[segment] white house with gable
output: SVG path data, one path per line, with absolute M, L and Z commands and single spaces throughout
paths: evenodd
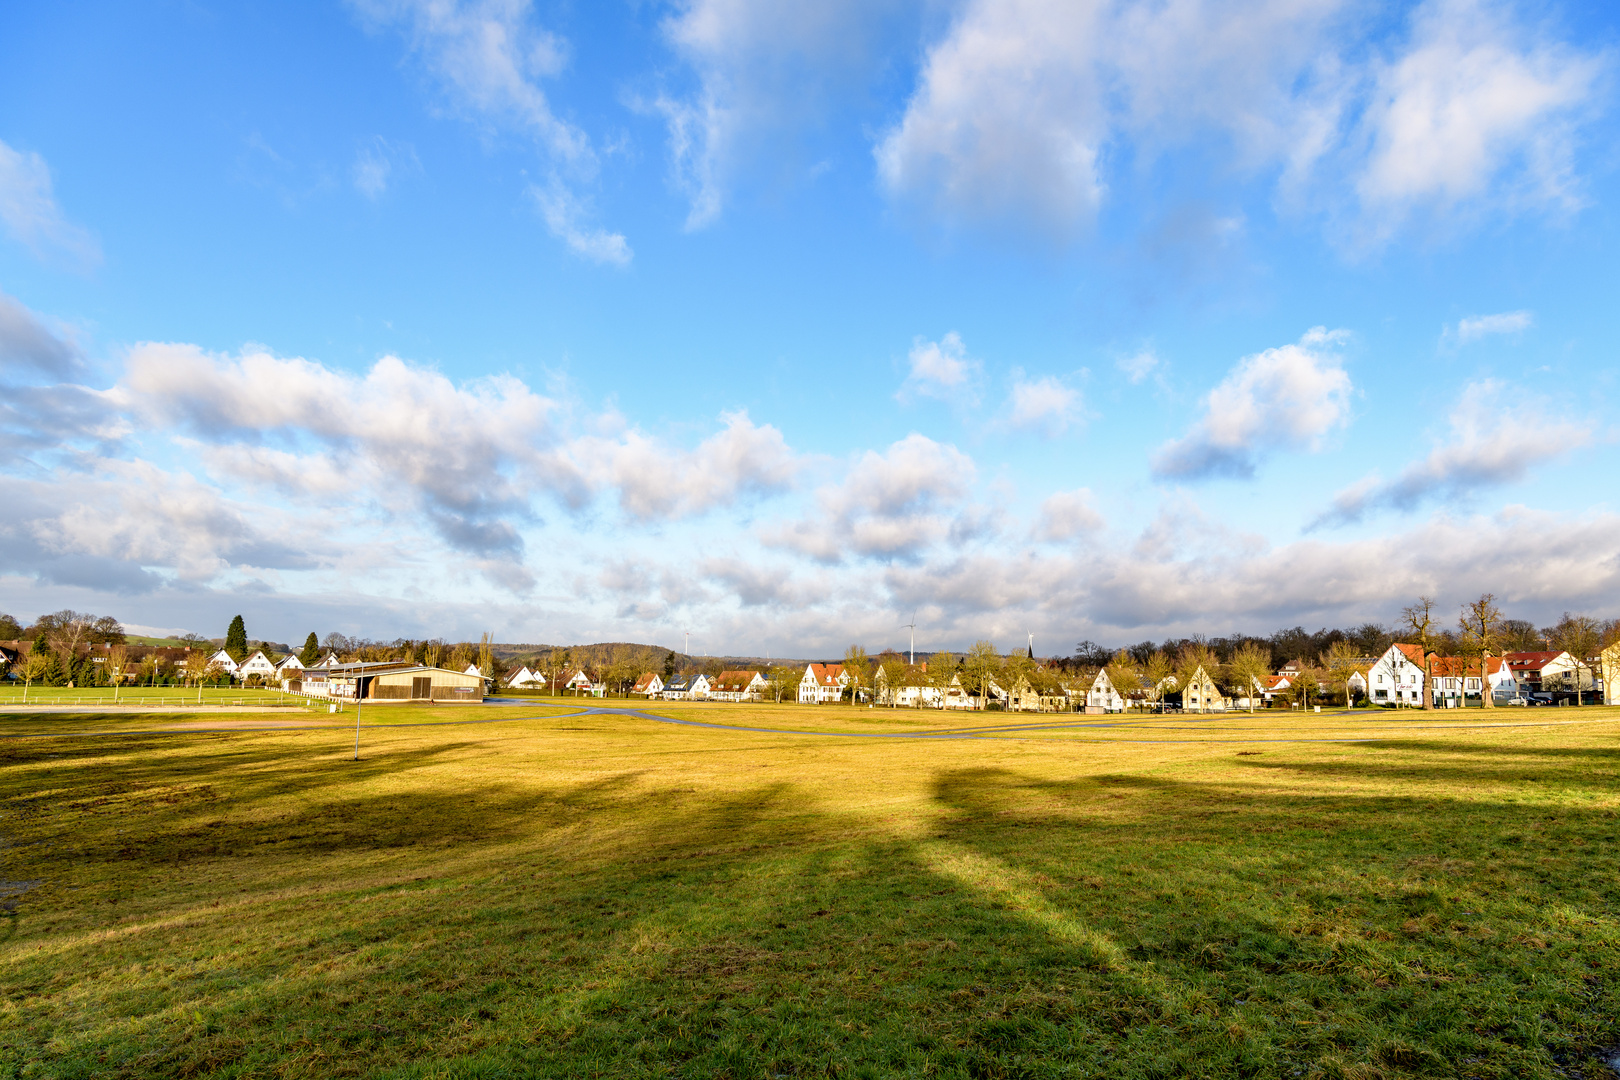
M 1123 712 L 1125 708 L 1124 698 L 1113 684 L 1106 670 L 1100 670 L 1086 694 L 1085 701 L 1085 712 L 1093 714 Z
M 841 700 L 844 689 L 849 683 L 849 677 L 844 671 L 842 664 L 825 664 L 811 663 L 807 667 L 798 687 L 798 702 L 803 703 L 835 703 Z
M 1368 669 L 1368 700 L 1374 705 L 1395 704 L 1412 707 L 1422 707 L 1425 688 L 1425 659 L 1421 645 L 1396 642 Z

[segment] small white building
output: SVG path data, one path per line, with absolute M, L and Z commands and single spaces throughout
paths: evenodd
M 1411 707 L 1422 707 L 1425 688 L 1424 654 L 1419 644 L 1395 643 L 1368 669 L 1369 701 L 1376 705 L 1396 704 Z
M 1125 710 L 1124 698 L 1113 684 L 1106 670 L 1100 670 L 1085 696 L 1085 711 L 1089 714 L 1119 713 Z
M 1214 682 L 1201 665 L 1189 678 L 1182 692 L 1182 707 L 1184 711 L 1203 712 L 1226 711 L 1227 702 Z
M 507 684 L 510 688 L 527 689 L 533 689 L 544 688 L 546 684 L 545 678 L 524 664 L 519 670 L 508 677 Z
M 873 678 L 874 695 L 878 704 L 912 708 L 923 707 L 944 708 L 944 689 L 931 683 L 927 674 L 926 662 L 920 664 L 905 665 L 901 673 L 891 686 L 887 670 L 880 665 L 876 668 Z
M 801 703 L 827 704 L 839 702 L 850 681 L 841 664 L 826 664 L 810 663 L 799 683 L 797 700 Z
M 677 675 L 665 684 L 661 694 L 663 700 L 704 700 L 709 697 L 710 685 L 706 676 L 701 673 Z
M 634 685 L 632 693 L 649 699 L 660 696 L 665 688 L 661 676 L 654 672 L 643 673 Z
M 209 665 L 235 678 L 240 666 L 224 649 L 220 649 L 209 658 Z
M 710 684 L 709 695 L 712 699 L 732 702 L 761 701 L 767 684 L 762 672 L 755 670 L 731 670 L 720 673 Z
M 290 654 L 275 664 L 276 676 L 281 679 L 298 678 L 304 667 L 296 654 Z

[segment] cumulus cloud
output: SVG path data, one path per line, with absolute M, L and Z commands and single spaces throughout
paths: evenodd
M 78 377 L 84 370 L 83 356 L 77 344 L 68 337 L 47 326 L 42 319 L 12 297 L 0 292 L 0 372 L 10 375 L 20 369 L 30 369 L 31 374 L 42 375 L 60 380 Z
M 1081 404 L 1080 392 L 1056 377 L 1050 376 L 1028 379 L 1020 372 L 1016 372 L 1012 389 L 1009 395 L 1009 421 L 1013 427 L 1050 433 L 1060 432 L 1079 419 Z
M 1465 344 L 1490 336 L 1520 333 L 1533 325 L 1533 314 L 1529 311 L 1521 310 L 1512 312 L 1466 317 L 1458 321 L 1453 333 L 1458 342 Z
M 598 156 L 585 132 L 557 116 L 539 80 L 558 76 L 567 64 L 568 48 L 565 40 L 531 21 L 529 0 L 350 0 L 355 8 L 371 25 L 397 27 L 442 88 L 451 107 L 478 122 L 525 133 L 543 150 L 548 167 L 547 182 L 529 188 L 550 231 L 573 251 L 594 261 L 623 266 L 632 256 L 624 236 L 588 226 L 588 203 L 576 188 L 596 175 Z M 387 173 L 374 166 L 356 173 L 357 185 L 386 183 Z
M 883 455 L 869 450 L 853 462 L 842 482 L 823 486 L 816 493 L 817 512 L 797 522 L 765 530 L 761 537 L 767 545 L 792 549 L 820 562 L 833 563 L 852 556 L 892 559 L 914 558 L 930 546 L 977 527 L 964 507 L 976 471 L 971 459 L 956 448 L 915 433 L 891 445 Z
M 1378 65 L 1364 122 L 1372 148 L 1356 186 L 1364 202 L 1395 214 L 1417 203 L 1452 204 L 1488 193 L 1496 185 L 1505 185 L 1504 200 L 1573 206 L 1572 176 L 1575 120 L 1580 109 L 1589 101 L 1603 65 L 1599 58 L 1563 44 L 1542 40 L 1510 18 L 1507 7 L 1478 0 L 1433 0 L 1414 11 L 1411 38 L 1403 55 Z
M 972 384 L 981 369 L 980 362 L 968 356 L 965 345 L 957 332 L 951 330 L 936 342 L 917 337 L 909 353 L 910 371 L 896 396 L 902 402 L 914 395 L 950 400 L 971 394 Z
M 1103 517 L 1095 507 L 1093 494 L 1088 488 L 1054 493 L 1042 502 L 1034 533 L 1037 539 L 1053 542 L 1064 542 L 1102 529 L 1105 523 Z
M 724 429 L 702 442 L 692 451 L 677 451 L 634 430 L 613 441 L 593 436 L 575 441 L 569 452 L 593 483 L 617 491 L 621 507 L 632 517 L 644 520 L 668 520 L 693 515 L 736 502 L 743 497 L 775 494 L 791 488 L 803 464 L 789 447 L 780 431 L 771 425 L 756 426 L 745 412 L 723 414 Z
M 1573 162 L 1578 130 L 1605 65 L 1601 54 L 1546 39 L 1515 21 L 1508 5 L 1476 0 L 1429 0 L 1413 9 L 1403 34 L 1388 36 L 1389 22 L 1365 18 L 1361 5 L 1345 0 L 1270 0 L 1235 6 L 1192 0 L 968 0 L 927 55 L 903 115 L 874 147 L 879 177 L 893 196 L 923 201 L 951 220 L 1018 218 L 1059 234 L 1089 221 L 1107 198 L 1113 160 L 1149 160 L 1179 149 L 1210 155 L 1237 171 L 1274 173 L 1287 203 L 1353 201 L 1370 239 L 1382 239 L 1418 206 L 1445 209 L 1486 203 L 1501 208 L 1574 205 Z
M 102 261 L 100 247 L 93 235 L 64 216 L 55 199 L 49 168 L 43 158 L 36 152 L 23 153 L 0 141 L 0 221 L 13 238 L 27 246 L 38 256 L 45 258 L 62 256 L 75 265 L 85 268 L 94 267 Z
M 1310 329 L 1298 343 L 1274 348 L 1243 358 L 1227 377 L 1204 397 L 1202 416 L 1187 435 L 1162 447 L 1153 460 L 1153 473 L 1160 478 L 1199 479 L 1218 476 L 1251 477 L 1260 458 L 1273 451 L 1291 449 L 1319 450 L 1325 435 L 1348 421 L 1352 385 L 1336 349 L 1349 336 L 1344 330 Z
M 1377 509 L 1412 510 L 1427 502 L 1452 500 L 1492 487 L 1521 481 L 1537 466 L 1591 442 L 1592 424 L 1553 417 L 1526 404 L 1524 393 L 1512 393 L 1499 382 L 1488 380 L 1466 386 L 1450 417 L 1448 438 L 1436 445 L 1426 457 L 1407 466 L 1394 480 L 1385 481 L 1373 474 L 1337 493 L 1330 509 L 1314 520 L 1311 527 L 1354 523 Z

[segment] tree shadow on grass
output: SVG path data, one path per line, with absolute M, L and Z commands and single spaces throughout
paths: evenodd
M 1271 788 L 1266 770 L 1235 769 L 1230 783 L 1123 774 L 1067 778 L 989 767 L 935 769 L 929 789 L 937 823 L 920 839 L 826 810 L 808 790 L 786 780 L 699 791 L 629 769 L 575 784 L 516 779 L 470 791 L 454 784 L 458 743 L 374 761 L 366 780 L 388 790 L 350 795 L 323 774 L 308 778 L 303 810 L 253 813 L 288 778 L 270 747 L 256 764 L 207 749 L 217 774 L 235 769 L 248 791 L 210 827 L 183 803 L 155 803 L 121 819 L 145 839 L 127 855 L 98 848 L 87 861 L 132 881 L 162 880 L 176 851 L 193 882 L 151 903 L 135 924 L 60 931 L 7 945 L 0 978 L 16 1008 L 0 1064 L 38 1060 L 49 1075 L 588 1075 L 1289 1076 L 1295 1066 L 1328 1075 L 1361 1065 L 1389 1076 L 1447 1072 L 1471 1056 L 1478 1075 L 1547 1076 L 1553 1052 L 1575 1052 L 1616 1003 L 1581 980 L 1587 956 L 1510 940 L 1570 925 L 1553 907 L 1577 911 L 1601 940 L 1602 900 L 1548 892 L 1538 862 L 1481 869 L 1480 823 L 1522 824 L 1525 808 L 1471 792 L 1472 815 L 1435 815 L 1431 800 Z M 206 780 L 174 759 L 137 765 L 122 780 L 157 792 Z M 1580 869 L 1612 865 L 1612 850 L 1564 853 Z M 1452 924 L 1479 914 L 1501 928 L 1491 937 Z M 1563 809 L 1566 824 L 1598 827 L 1592 814 Z

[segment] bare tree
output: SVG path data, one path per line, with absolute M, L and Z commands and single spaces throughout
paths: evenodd
M 1570 674 L 1577 696 L 1577 705 L 1582 704 L 1583 690 L 1582 668 L 1587 667 L 1600 651 L 1603 635 L 1601 623 L 1591 617 L 1565 612 L 1558 623 L 1546 631 L 1547 641 L 1552 648 L 1570 653 L 1579 666 Z
M 120 697 L 120 691 L 129 662 L 128 650 L 123 644 L 116 644 L 109 649 L 104 661 L 105 669 L 114 687 L 114 705 L 118 704 Z
M 1271 660 L 1269 649 L 1252 642 L 1240 648 L 1234 655 L 1229 668 L 1232 678 L 1244 688 L 1251 714 L 1255 711 L 1255 701 L 1271 672 L 1270 664 Z
M 1346 709 L 1351 707 L 1350 679 L 1357 670 L 1354 660 L 1357 659 L 1355 646 L 1346 639 L 1334 642 L 1320 658 L 1321 665 L 1332 685 L 1344 689 Z
M 964 660 L 963 667 L 970 684 L 979 686 L 981 708 L 987 708 L 989 700 L 991 683 L 999 671 L 1001 658 L 993 644 L 986 640 L 979 640 L 972 646 Z
M 1128 703 L 1127 695 L 1139 686 L 1139 666 L 1129 652 L 1122 648 L 1114 656 L 1103 670 L 1117 693 Z
M 1143 666 L 1145 674 L 1150 685 L 1148 691 L 1149 700 L 1160 702 L 1161 712 L 1165 681 L 1173 677 L 1175 670 L 1175 666 L 1163 650 L 1156 650 L 1149 655 Z
M 843 671 L 850 681 L 852 707 L 857 703 L 860 689 L 866 682 L 870 668 L 870 662 L 864 647 L 852 644 L 847 650 L 843 662 Z
M 1497 640 L 1503 616 L 1496 604 L 1494 594 L 1485 593 L 1475 602 L 1464 605 L 1459 620 L 1460 639 L 1459 654 L 1463 656 L 1463 688 L 1460 694 L 1460 704 L 1465 704 L 1468 660 L 1473 657 L 1477 661 L 1481 678 L 1481 708 L 1491 708 L 1493 704 L 1489 681 L 1489 659 L 1498 649 Z
M 1420 646 L 1425 657 L 1430 651 L 1435 628 L 1433 615 L 1434 599 L 1428 596 L 1420 596 L 1414 604 L 1402 609 L 1401 615 L 1404 627 Z

